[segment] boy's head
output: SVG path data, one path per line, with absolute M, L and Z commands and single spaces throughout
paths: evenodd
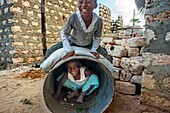
M 66 66 L 68 71 L 71 75 L 76 76 L 80 74 L 80 70 L 81 64 L 80 62 L 76 60 L 72 60 L 72 61 L 67 62 Z
M 97 4 L 97 0 L 85 0 L 88 1 L 95 1 L 93 2 Z M 84 1 L 82 0 L 78 0 L 78 2 Z
M 97 8 L 97 0 L 78 0 L 78 8 L 81 14 L 81 15 L 86 16 L 91 16 L 92 13 L 95 8 Z

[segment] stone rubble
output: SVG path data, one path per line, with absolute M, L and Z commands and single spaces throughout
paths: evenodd
M 103 37 L 102 44 L 108 52 L 110 56 L 111 55 L 113 59 L 113 66 L 117 68 L 119 70 L 119 74 L 118 77 L 114 78 L 116 79 L 116 91 L 120 93 L 133 95 L 140 94 L 136 92 L 138 91 L 137 87 L 139 86 L 141 87 L 142 78 L 142 74 L 144 69 L 143 58 L 141 54 L 140 53 L 141 49 L 145 44 L 145 38 L 143 37 L 132 37 L 130 38 L 122 39 L 104 38 Z

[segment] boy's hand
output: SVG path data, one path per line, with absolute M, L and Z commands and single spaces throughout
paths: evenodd
M 74 51 L 70 52 L 69 52 L 61 59 L 64 60 L 70 57 L 75 55 Z
M 59 94 L 54 94 L 53 98 L 58 101 L 60 100 Z
M 100 56 L 98 52 L 91 52 L 97 59 L 101 57 Z

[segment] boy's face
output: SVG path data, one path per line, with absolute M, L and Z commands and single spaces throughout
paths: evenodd
M 79 9 L 82 16 L 91 16 L 91 15 L 93 11 L 97 6 L 97 2 L 96 4 L 95 0 L 78 0 L 78 9 Z
M 73 76 L 76 76 L 80 74 L 80 68 L 79 70 L 80 66 L 80 63 L 75 61 L 71 61 L 73 62 L 69 62 L 67 65 L 67 69 L 69 73 Z

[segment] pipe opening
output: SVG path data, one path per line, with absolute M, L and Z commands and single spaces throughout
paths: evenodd
M 61 65 L 58 66 L 53 69 L 46 78 L 44 83 L 43 90 L 44 99 L 47 106 L 51 112 L 56 113 L 64 112 L 67 113 L 74 112 L 78 109 L 84 110 L 85 112 L 96 113 L 102 112 L 110 103 L 113 97 L 114 93 L 114 81 L 112 78 L 110 71 L 102 64 L 96 60 L 92 58 L 82 58 L 76 59 L 76 58 L 74 59 L 78 60 L 82 63 L 83 66 L 90 68 L 89 69 L 94 71 L 98 77 L 100 86 L 96 89 L 96 91 L 98 90 L 99 91 L 95 97 L 93 94 L 94 90 L 90 95 L 84 97 L 84 102 L 83 104 L 79 103 L 76 102 L 77 98 L 77 97 L 65 101 L 66 96 L 67 96 L 69 91 L 72 92 L 71 90 L 65 87 L 62 87 L 61 94 L 61 101 L 57 102 L 53 97 L 53 95 L 56 90 L 56 86 L 58 85 L 57 78 L 59 76 L 64 72 L 66 71 L 66 65 L 65 65 L 67 61 L 60 61 L 62 62 Z M 73 59 L 71 59 L 71 60 L 75 60 Z

